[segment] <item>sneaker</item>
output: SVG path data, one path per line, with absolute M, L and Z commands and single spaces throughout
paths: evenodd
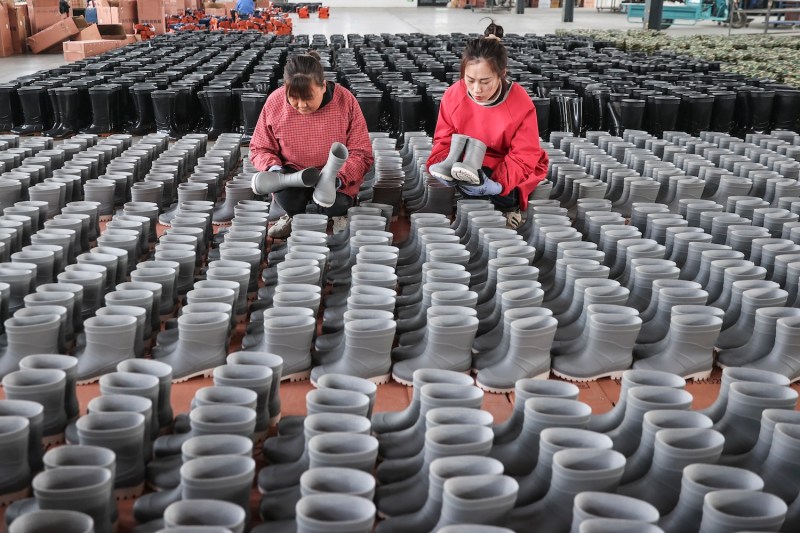
M 268 229 L 268 236 L 274 239 L 285 239 L 291 234 L 292 226 L 292 218 L 288 214 L 284 214 Z
M 519 210 L 503 213 L 507 220 L 506 227 L 510 229 L 516 229 L 520 226 L 523 221 L 523 218 Z
M 348 223 L 348 216 L 335 216 L 331 218 L 333 223 L 332 226 L 332 230 L 334 234 L 340 233 L 346 230 Z

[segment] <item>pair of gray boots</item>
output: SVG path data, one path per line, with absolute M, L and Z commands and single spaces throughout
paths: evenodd
M 288 174 L 277 172 L 257 172 L 252 179 L 252 190 L 259 195 L 270 194 L 291 187 L 314 187 L 313 201 L 323 207 L 330 207 L 335 203 L 338 177 L 337 176 L 339 171 L 344 164 L 349 155 L 348 149 L 344 144 L 337 142 L 332 145 L 326 165 L 320 170 L 309 168 Z

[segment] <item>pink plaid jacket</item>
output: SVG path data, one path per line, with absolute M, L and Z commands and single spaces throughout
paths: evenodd
M 331 145 L 337 141 L 348 147 L 349 157 L 339 173 L 342 184 L 338 191 L 352 197 L 356 196 L 363 181 L 364 175 L 373 163 L 372 149 L 365 120 L 355 97 L 343 87 L 336 84 L 332 101 L 311 115 L 302 115 L 288 104 L 283 86 L 270 94 L 262 110 L 250 144 L 250 160 L 258 170 L 263 171 L 274 165 L 278 165 L 302 169 L 312 167 L 321 169 L 326 163 Z

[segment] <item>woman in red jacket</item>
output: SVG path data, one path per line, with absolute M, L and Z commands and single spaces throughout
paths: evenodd
M 345 229 L 347 209 L 353 205 L 365 174 L 374 161 L 366 122 L 356 99 L 349 91 L 334 83 L 325 80 L 318 53 L 312 51 L 307 54 L 290 57 L 284 70 L 284 86 L 270 94 L 259 117 L 250 145 L 250 160 L 259 171 L 290 173 L 309 168 L 323 169 L 329 157 L 329 152 L 335 143 L 342 143 L 347 149 L 346 160 L 338 171 L 336 193 L 332 205 L 320 205 L 317 211 L 334 218 L 334 231 Z M 291 218 L 296 214 L 306 212 L 306 206 L 315 200 L 313 186 L 292 186 L 275 191 L 275 200 L 288 213 L 270 228 L 269 235 L 274 238 L 285 238 L 291 233 Z
M 449 88 L 442 99 L 434 136 L 434 145 L 427 164 L 430 173 L 445 184 L 458 186 L 463 194 L 472 197 L 488 197 L 500 211 L 505 212 L 509 227 L 516 228 L 522 221 L 520 210 L 526 210 L 529 195 L 545 177 L 548 164 L 547 154 L 540 147 L 536 112 L 530 97 L 522 87 L 506 79 L 507 51 L 496 35 L 502 35 L 502 27 L 494 25 L 488 30 L 491 34 L 468 42 L 463 53 L 461 65 L 461 79 Z

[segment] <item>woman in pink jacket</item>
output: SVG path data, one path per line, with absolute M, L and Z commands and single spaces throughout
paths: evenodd
M 507 50 L 496 34 L 502 35 L 502 27 L 493 24 L 488 31 L 489 35 L 468 42 L 463 53 L 461 65 L 461 79 L 448 89 L 442 100 L 434 136 L 434 145 L 427 164 L 430 173 L 445 184 L 459 187 L 463 194 L 472 197 L 486 197 L 505 213 L 509 227 L 516 228 L 522 221 L 520 210 L 526 210 L 529 195 L 545 177 L 548 164 L 548 156 L 540 147 L 536 111 L 530 97 L 522 87 L 506 78 Z

